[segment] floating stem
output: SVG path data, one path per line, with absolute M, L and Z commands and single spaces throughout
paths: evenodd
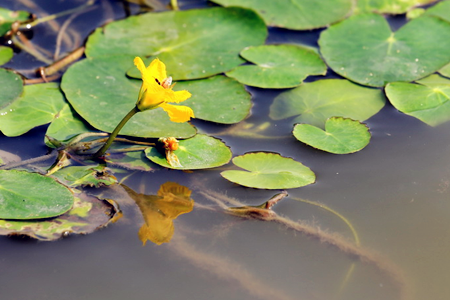
M 29 159 L 17 162 L 15 162 L 0 166 L 0 170 L 6 170 L 22 166 L 47 160 L 56 156 L 57 156 L 57 152 L 54 151 L 49 154 L 48 154 L 34 158 Z
M 66 56 L 44 68 L 44 67 L 39 68 L 39 71 L 42 77 L 44 77 L 55 74 L 55 73 L 64 68 L 68 65 L 79 59 L 84 53 L 85 48 L 83 45 Z

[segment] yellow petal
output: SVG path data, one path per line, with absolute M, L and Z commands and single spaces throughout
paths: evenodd
M 166 93 L 165 102 L 175 103 L 179 103 L 187 99 L 192 96 L 191 95 L 188 91 L 182 90 L 184 91 L 174 91 L 170 89 L 165 89 Z
M 179 103 L 186 100 L 192 96 L 193 95 L 189 92 L 185 90 L 181 90 L 183 91 L 175 91 L 174 93 L 174 97 L 170 99 L 171 100 L 166 102 L 168 102 Z
M 142 59 L 139 57 L 135 57 L 134 62 L 135 65 L 141 73 L 142 80 L 144 81 L 144 84 L 148 84 L 152 82 L 150 81 L 155 81 L 148 73 L 144 63 Z
M 152 78 L 152 79 L 148 84 L 144 82 L 144 89 L 151 93 L 163 93 L 165 94 L 167 90 L 160 85 Z M 167 96 L 163 96 L 166 98 L 167 98 Z
M 185 106 L 178 106 L 172 105 L 165 103 L 163 103 L 159 106 L 163 108 L 163 110 L 167 112 L 171 121 L 180 123 L 185 122 L 190 120 L 190 118 L 194 118 L 194 114 L 193 110 L 189 107 Z
M 151 77 L 156 78 L 159 82 L 160 85 L 167 77 L 166 71 L 166 67 L 164 63 L 162 62 L 157 58 L 153 60 L 147 69 L 147 72 Z
M 153 93 L 149 90 L 147 90 L 144 97 L 143 97 L 137 105 L 138 105 L 139 110 L 143 111 L 145 110 L 154 108 L 158 106 L 162 103 L 164 102 L 165 96 L 165 91 L 155 92 Z

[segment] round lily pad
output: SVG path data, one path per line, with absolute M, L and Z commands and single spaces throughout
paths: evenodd
M 0 46 L 0 65 L 2 65 L 10 61 L 14 54 L 12 48 L 4 46 Z
M 335 72 L 360 84 L 379 87 L 383 86 L 390 82 L 403 81 L 412 81 L 426 76 L 439 69 L 450 61 L 450 23 L 437 18 L 424 16 L 412 20 L 393 34 L 388 23 L 382 16 L 374 14 L 360 14 L 352 17 L 338 24 L 332 26 L 322 33 L 319 40 L 320 50 L 326 62 Z
M 74 200 L 73 194 L 70 190 L 53 179 L 36 173 L 30 173 L 25 171 L 7 170 L 0 170 L 0 219 L 14 219 L 19 220 L 40 219 L 58 216 L 68 211 L 72 207 Z
M 416 9 L 409 10 L 406 15 L 407 19 L 409 20 L 417 18 L 421 16 L 425 13 L 425 9 L 421 8 L 414 8 Z
M 179 141 L 179 148 L 173 152 L 178 158 L 181 165 L 181 167 L 174 167 L 169 164 L 164 153 L 162 153 L 154 147 L 150 147 L 144 151 L 148 159 L 157 164 L 167 168 L 177 169 L 181 170 L 202 169 L 212 168 L 224 165 L 230 161 L 232 154 L 228 146 L 218 139 L 202 134 L 198 134 L 192 138 Z
M 361 150 L 368 145 L 371 137 L 369 129 L 366 125 L 351 119 L 339 117 L 332 117 L 327 120 L 325 124 L 325 131 L 319 128 L 308 124 L 297 124 L 293 130 L 293 135 L 300 141 L 315 148 L 328 152 L 336 154 L 344 154 L 353 153 Z
M 89 234 L 100 228 L 104 227 L 111 222 L 114 222 L 121 217 L 121 213 L 116 203 L 111 200 L 101 200 L 83 193 L 75 196 L 73 203 L 73 207 L 66 213 L 55 218 L 39 220 L 0 220 L 0 235 L 23 235 L 43 241 L 53 241 L 70 234 Z
M 450 120 L 450 80 L 439 76 L 440 75 L 432 75 L 427 78 L 417 82 L 420 84 L 397 82 L 391 83 L 386 86 L 386 94 L 389 100 L 395 108 L 404 113 L 415 117 L 431 126 L 436 126 L 441 124 Z
M 242 84 L 233 79 L 222 76 L 215 76 L 206 79 L 178 82 L 173 90 L 187 90 L 192 94 L 191 98 L 185 100 L 182 104 L 190 107 L 194 110 L 196 118 L 223 124 L 230 124 L 237 123 L 246 118 L 250 111 L 251 105 L 251 97 Z
M 47 136 L 62 142 L 64 142 L 68 140 L 76 135 L 81 133 L 94 131 L 94 129 L 84 122 L 75 112 L 67 102 L 58 114 L 58 117 L 53 120 L 47 128 L 45 142 L 47 146 L 54 148 L 55 146 L 48 141 Z
M 128 78 L 124 74 L 135 57 L 129 56 L 106 56 L 95 58 L 89 58 L 76 63 L 67 70 L 63 77 L 61 86 L 68 100 L 77 113 L 95 128 L 107 132 L 112 132 L 127 113 L 135 106 L 142 81 Z M 163 136 L 172 136 L 180 138 L 185 138 L 193 136 L 197 130 L 187 123 L 177 123 L 171 122 L 167 114 L 160 108 L 140 112 L 133 116 L 119 133 L 123 135 L 157 138 Z
M 338 116 L 364 121 L 378 112 L 385 105 L 385 98 L 381 90 L 359 86 L 347 80 L 333 79 L 320 80 L 310 83 L 306 83 L 292 90 L 282 93 L 276 97 L 270 108 L 270 117 L 275 120 L 279 120 L 296 116 L 293 120 L 293 123 L 306 123 L 323 128 L 326 120 L 331 117 Z
M 352 0 L 322 0 L 318 1 L 304 0 L 214 0 L 210 1 L 225 6 L 237 6 L 249 8 L 258 12 L 263 18 L 267 25 L 272 26 L 300 30 L 319 28 L 341 20 L 351 13 L 352 5 Z
M 118 182 L 116 177 L 110 174 L 109 170 L 104 166 L 99 165 L 95 166 L 69 166 L 57 171 L 51 176 L 58 178 L 59 181 L 71 187 L 75 187 L 86 186 L 95 187 L 106 186 L 114 184 Z
M 166 64 L 168 73 L 175 80 L 204 78 L 230 70 L 243 62 L 238 53 L 245 47 L 263 44 L 267 36 L 267 29 L 262 19 L 253 11 L 241 8 L 228 8 L 214 7 L 216 8 L 182 11 L 172 11 L 157 13 L 149 13 L 130 17 L 120 21 L 112 22 L 103 28 L 99 28 L 89 37 L 86 47 L 86 56 L 93 57 L 108 55 L 129 54 L 135 56 L 147 56 L 157 57 Z M 140 77 L 140 73 L 133 68 L 129 75 L 135 77 Z M 145 61 L 147 66 L 150 61 Z M 133 67 L 130 62 L 129 67 Z
M 46 124 L 50 122 L 57 117 L 59 113 L 66 103 L 63 95 L 57 83 L 46 83 L 42 84 L 30 85 L 24 87 L 24 91 L 20 98 L 19 98 L 11 104 L 0 111 L 0 130 L 7 136 L 18 136 L 27 132 L 35 127 Z
M 240 66 L 226 73 L 227 76 L 234 78 L 244 84 L 264 88 L 286 88 L 299 86 L 308 75 L 325 75 L 327 68 L 325 64 L 320 57 L 314 50 L 295 45 L 265 45 L 246 48 L 240 53 L 243 58 L 257 65 L 248 65 Z
M 23 82 L 20 76 L 11 71 L 1 68 L 0 69 L 0 109 L 4 108 L 10 104 L 19 97 L 23 90 Z
M 256 153 L 248 153 L 244 155 L 233 158 L 233 163 L 237 166 L 247 171 L 235 170 L 229 170 L 221 172 L 222 177 L 230 181 L 244 186 L 263 189 L 280 189 L 297 188 L 314 183 L 316 178 L 314 173 L 309 168 L 298 162 L 290 158 L 282 157 L 281 155 L 273 153 L 258 152 Z
M 375 12 L 385 14 L 383 13 L 392 14 L 400 14 L 405 13 L 415 7 L 438 1 L 439 0 L 358 0 L 356 9 L 358 13 L 371 12 Z
M 441 75 L 448 77 L 450 77 L 450 63 L 446 65 L 438 71 Z
M 425 15 L 437 17 L 448 22 L 450 22 L 450 0 L 445 0 L 447 1 L 441 1 L 432 7 L 426 10 Z

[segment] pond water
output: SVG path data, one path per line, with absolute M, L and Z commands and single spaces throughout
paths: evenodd
M 326 210 L 298 200 L 303 199 L 322 203 L 343 215 L 354 227 L 364 248 L 379 255 L 375 262 L 363 263 L 354 255 L 280 223 L 241 218 L 225 213 L 216 200 L 224 202 L 230 197 L 249 205 L 259 205 L 280 191 L 258 190 L 238 186 L 223 179 L 217 170 L 186 172 L 160 169 L 155 172 L 133 174 L 124 183 L 139 193 L 156 194 L 162 184 L 170 181 L 188 187 L 196 204 L 192 212 L 180 216 L 174 221 L 175 232 L 171 242 L 159 245 L 149 242 L 144 247 L 137 234 L 143 221 L 136 205 L 121 188 L 112 188 L 100 190 L 118 201 L 125 215 L 115 223 L 90 235 L 80 236 L 73 235 L 54 242 L 39 242 L 24 238 L 0 237 L 0 299 L 215 299 L 219 300 L 244 299 L 338 299 L 355 300 L 422 299 L 445 300 L 449 298 L 450 240 L 449 200 L 450 174 L 448 154 L 450 150 L 450 122 L 433 128 L 416 119 L 400 113 L 388 103 L 380 112 L 366 122 L 372 134 L 371 142 L 363 151 L 347 155 L 335 155 L 315 150 L 295 140 L 291 135 L 291 122 L 273 122 L 268 118 L 269 106 L 281 91 L 248 88 L 253 100 L 252 113 L 246 121 L 253 124 L 271 122 L 268 131 L 269 139 L 256 139 L 216 133 L 232 127 L 194 120 L 193 125 L 221 139 L 232 149 L 234 156 L 253 151 L 273 151 L 301 162 L 311 168 L 317 175 L 317 183 L 301 188 L 288 190 L 289 196 L 274 207 L 276 213 L 294 221 L 301 220 L 326 232 L 341 234 L 352 244 L 353 236 L 347 225 L 335 215 Z M 108 18 L 118 19 L 125 16 L 121 1 L 99 1 L 98 7 L 74 20 L 73 25 L 83 38 Z M 26 158 L 44 154 L 46 150 L 43 141 L 46 125 L 17 138 L 0 137 L 0 148 Z M 315 46 L 320 30 L 300 32 L 271 28 L 268 43 L 298 43 Z M 55 35 L 44 26 L 37 26 L 33 32 L 33 42 L 40 43 L 53 52 Z M 36 3 L 49 14 L 82 4 L 84 1 L 55 1 L 51 3 L 43 0 Z M 29 70 L 40 64 L 21 52 L 6 67 Z M 1 0 L 2 6 L 12 9 L 27 9 L 24 1 Z M 185 8 L 206 6 L 206 1 L 182 1 Z M 404 17 L 390 18 L 394 29 L 405 22 Z M 339 78 L 329 70 L 328 78 Z M 138 8 L 131 5 L 131 12 L 136 13 Z M 401 274 L 402 280 L 394 278 L 397 273 Z

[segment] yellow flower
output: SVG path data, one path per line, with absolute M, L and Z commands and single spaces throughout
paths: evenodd
M 171 121 L 176 122 L 185 122 L 194 117 L 193 111 L 190 107 L 173 105 L 167 103 L 179 103 L 191 97 L 191 95 L 187 90 L 179 91 L 172 91 L 172 77 L 167 77 L 165 65 L 158 59 L 154 59 L 147 68 L 140 57 L 135 57 L 134 62 L 141 73 L 143 82 L 141 88 L 137 105 L 138 109 L 142 111 L 145 110 L 160 107 L 168 113 Z

